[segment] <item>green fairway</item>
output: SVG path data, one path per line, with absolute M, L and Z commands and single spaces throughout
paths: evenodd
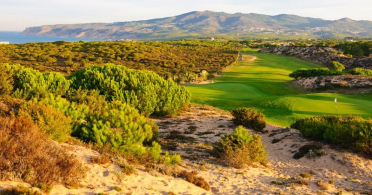
M 283 126 L 288 126 L 297 119 L 312 116 L 340 114 L 345 115 L 358 115 L 364 117 L 372 117 L 372 95 L 362 95 L 356 96 L 331 93 L 306 93 L 304 90 L 292 87 L 286 83 L 292 79 L 288 76 L 291 72 L 300 68 L 310 68 L 321 67 L 320 65 L 290 57 L 261 53 L 251 50 L 247 50 L 242 53 L 258 57 L 255 61 L 241 61 L 235 66 L 226 71 L 219 77 L 214 79 L 215 83 L 204 85 L 190 85 L 185 87 L 192 93 L 192 102 L 201 104 L 205 104 L 221 108 L 227 110 L 235 109 L 239 107 L 244 107 L 255 108 L 265 114 L 267 122 Z M 338 101 L 336 111 L 336 104 L 333 100 L 337 97 Z

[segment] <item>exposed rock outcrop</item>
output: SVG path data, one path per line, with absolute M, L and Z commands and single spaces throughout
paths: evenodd
M 331 61 L 337 61 L 341 63 L 348 69 L 357 68 L 355 67 L 361 68 L 365 68 L 372 69 L 372 58 L 367 57 L 365 58 L 350 58 L 343 55 L 333 53 L 331 52 L 336 50 L 332 48 L 304 47 L 271 47 L 267 48 L 261 49 L 261 52 L 265 53 L 269 53 L 280 54 L 298 57 L 298 58 L 305 59 L 317 63 L 319 63 L 331 68 Z
M 304 78 L 297 80 L 293 81 L 296 85 L 305 89 L 311 89 L 332 88 L 344 87 L 353 88 L 372 88 L 372 77 L 363 76 L 347 75 L 343 75 L 339 76 L 324 76 L 314 77 Z

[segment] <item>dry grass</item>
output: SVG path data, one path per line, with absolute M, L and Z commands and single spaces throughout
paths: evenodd
M 124 174 L 128 175 L 135 174 L 136 172 L 136 170 L 134 166 L 130 165 L 124 165 L 126 166 L 122 166 L 122 170 L 121 170 Z
M 39 132 L 36 126 L 31 121 L 19 117 L 17 118 L 0 118 L 0 179 L 10 179 L 8 180 L 22 179 L 23 181 L 31 183 L 35 185 L 42 184 L 48 186 L 56 184 L 63 184 L 72 187 L 78 187 L 80 180 L 84 178 L 86 170 L 76 157 L 67 153 L 67 151 L 59 147 L 53 142 L 49 140 Z
M 15 99 L 9 96 L 1 96 L 0 94 L 0 117 L 4 117 L 14 115 L 14 111 L 19 109 L 20 106 L 23 100 L 21 100 Z
M 21 186 L 17 186 L 19 187 L 13 187 L 7 188 L 3 190 L 0 190 L 0 195 L 41 195 L 41 193 L 37 191 L 32 190 L 28 188 Z
M 72 131 L 71 122 L 70 117 L 66 117 L 63 113 L 51 107 L 35 104 L 25 104 L 18 110 L 18 115 L 23 117 L 34 121 L 37 125 L 40 132 L 52 139 L 59 142 L 65 142 L 69 138 Z
M 317 182 L 317 183 L 319 187 L 323 190 L 325 190 L 325 191 L 330 189 L 330 184 L 326 182 L 320 181 Z
M 307 173 L 302 173 L 299 175 L 303 178 L 311 178 L 311 175 Z
M 108 157 L 104 155 L 100 155 L 100 156 L 91 157 L 91 162 L 97 164 L 101 164 L 101 165 L 110 163 L 111 162 L 109 158 Z
M 189 172 L 184 170 L 185 171 L 181 171 L 178 175 L 179 177 L 183 178 L 187 181 L 191 183 L 208 191 L 210 190 L 210 185 L 203 179 L 205 178 L 199 177 L 197 176 L 197 172 L 195 171 L 193 171 Z

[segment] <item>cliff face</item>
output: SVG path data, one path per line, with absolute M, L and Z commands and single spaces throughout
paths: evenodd
M 257 37 L 288 37 L 319 38 L 342 37 L 348 36 L 359 37 L 372 37 L 372 21 L 357 21 L 349 19 L 333 20 L 327 20 L 283 14 L 275 16 L 251 13 L 249 14 L 240 13 L 230 14 L 221 12 L 203 11 L 201 12 L 191 12 L 176 16 L 149 20 L 124 22 L 104 23 L 71 24 L 49 25 L 28 28 L 22 33 L 29 35 L 55 36 L 70 37 L 78 37 L 108 39 L 118 40 L 119 39 L 143 39 L 148 40 L 155 39 L 159 40 L 166 39 L 174 39 L 212 36 L 248 38 Z
M 261 52 L 265 53 L 269 53 L 280 54 L 298 57 L 299 58 L 308 60 L 313 62 L 322 64 L 328 67 L 332 66 L 331 65 L 332 61 L 337 61 L 341 63 L 348 69 L 357 68 L 355 67 L 372 69 L 372 58 L 367 57 L 365 58 L 349 58 L 345 56 L 332 53 L 335 50 L 332 48 L 328 48 L 306 47 L 271 47 L 262 49 L 261 48 Z

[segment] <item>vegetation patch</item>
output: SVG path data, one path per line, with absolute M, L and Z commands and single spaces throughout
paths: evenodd
M 206 182 L 204 178 L 197 176 L 197 171 L 190 171 L 190 172 L 183 170 L 185 171 L 181 171 L 178 175 L 178 177 L 180 177 L 191 183 L 208 191 L 210 190 L 210 186 L 208 182 Z
M 107 64 L 102 66 L 91 66 L 76 72 L 69 77 L 73 81 L 71 86 L 75 89 L 80 89 L 95 90 L 99 91 L 101 95 L 104 95 L 107 101 L 113 101 L 118 100 L 129 104 L 139 110 L 140 113 L 148 116 L 152 114 L 159 115 L 174 115 L 188 103 L 190 96 L 189 92 L 183 87 L 170 80 L 165 80 L 161 77 L 153 72 L 147 71 L 132 70 L 124 67 L 111 64 Z
M 341 147 L 354 149 L 358 151 L 370 154 L 372 153 L 372 138 L 371 134 L 372 128 L 372 119 L 364 119 L 360 117 L 356 117 L 348 116 L 350 117 L 334 116 L 323 116 L 321 117 L 314 117 L 298 120 L 290 126 L 297 129 L 306 137 L 318 140 L 324 140 L 331 143 L 341 146 Z
M 336 75 L 340 75 L 343 73 L 338 71 L 334 72 L 331 71 L 327 68 L 319 68 L 307 69 L 303 68 L 298 70 L 297 70 L 288 75 L 290 76 L 289 77 L 296 79 L 296 80 L 300 78 L 312 77 L 323 76 Z M 338 68 L 338 67 L 339 66 L 335 67 Z
M 317 151 L 322 149 L 322 147 L 317 145 L 306 145 L 302 146 L 299 150 L 299 152 L 295 153 L 296 154 L 292 157 L 295 159 L 299 159 L 303 157 L 308 154 L 309 154 L 310 151 L 316 153 L 317 153 Z
M 58 184 L 77 187 L 79 184 L 80 180 L 84 178 L 86 170 L 76 157 L 67 153 L 68 152 L 60 148 L 51 141 L 47 140 L 38 130 L 36 126 L 29 120 L 18 117 L 19 118 L 0 118 L 0 169 L 2 174 L 0 179 L 4 180 L 17 178 L 29 183 L 38 184 L 44 184 L 47 186 Z
M 97 164 L 101 164 L 101 165 L 110 163 L 111 162 L 109 158 L 108 157 L 104 155 L 99 155 L 101 156 L 97 156 L 91 157 L 91 162 Z
M 196 135 L 200 136 L 212 134 L 216 134 L 212 131 L 206 131 L 204 132 L 200 132 L 196 134 Z
M 231 113 L 234 117 L 233 120 L 234 124 L 239 125 L 243 125 L 244 127 L 252 129 L 257 131 L 261 131 L 266 127 L 265 116 L 261 113 L 260 113 L 253 109 L 243 108 L 238 108 L 240 109 L 232 110 Z
M 196 139 L 190 136 L 187 136 L 183 135 L 183 133 L 179 131 L 175 130 L 174 130 L 169 133 L 169 135 L 164 139 L 168 139 L 175 140 L 179 141 L 183 143 L 195 143 L 196 141 Z
M 347 71 L 347 72 L 353 75 L 369 76 L 372 76 L 372 71 L 371 69 L 359 68 L 354 68 Z
M 234 131 L 231 135 L 227 135 L 221 138 L 219 143 L 215 145 L 214 149 L 222 160 L 227 166 L 231 166 L 237 168 L 242 168 L 248 165 L 248 166 L 255 162 L 264 164 L 268 164 L 267 157 L 267 153 L 264 148 L 265 148 L 261 141 L 261 137 L 255 134 L 254 135 L 250 135 L 249 131 L 245 129 L 241 126 L 240 126 L 234 130 Z

